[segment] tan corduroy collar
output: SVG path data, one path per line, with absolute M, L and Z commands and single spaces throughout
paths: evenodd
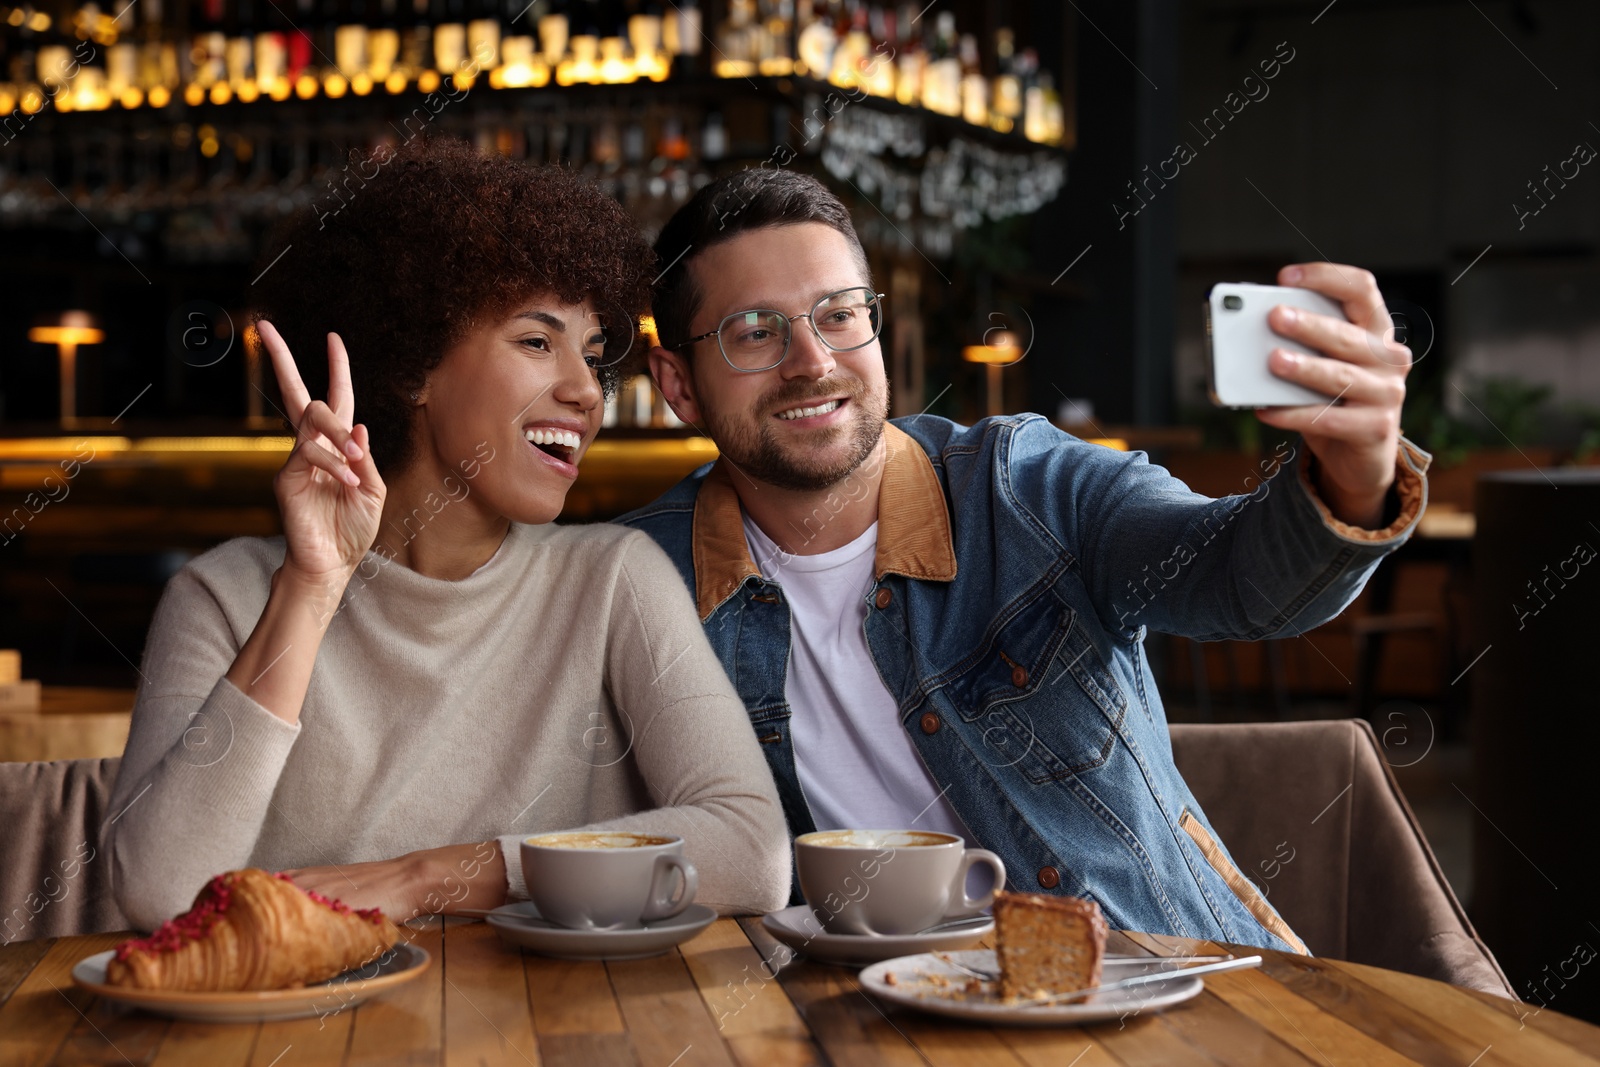
M 948 506 L 936 472 L 920 444 L 888 422 L 884 427 L 884 469 L 879 496 L 875 573 L 878 579 L 890 573 L 921 580 L 951 581 L 957 571 Z M 749 577 L 761 574 L 750 555 L 743 528 L 741 509 L 728 460 L 720 458 L 699 488 L 693 517 L 692 546 L 698 612 L 703 621 Z M 816 511 L 824 518 L 828 513 L 826 501 Z

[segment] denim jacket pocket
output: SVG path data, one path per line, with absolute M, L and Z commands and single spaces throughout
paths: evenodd
M 947 693 L 965 723 L 976 729 L 990 765 L 1013 766 L 1035 785 L 1055 781 L 1104 765 L 1114 748 L 1116 731 L 1126 711 L 1126 699 L 1097 654 L 1071 608 L 1046 595 L 1014 612 L 981 647 L 976 663 L 949 685 Z M 1062 684 L 1070 672 L 1077 685 Z
M 1180 816 L 1179 825 L 1189 835 L 1206 860 L 1232 891 L 1240 902 L 1263 927 L 1286 942 L 1301 954 L 1310 955 L 1309 950 L 1289 926 L 1253 885 L 1242 875 L 1204 825 L 1186 808 Z

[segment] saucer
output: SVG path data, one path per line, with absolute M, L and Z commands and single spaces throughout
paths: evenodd
M 769 913 L 762 918 L 762 927 L 777 940 L 814 961 L 839 965 L 859 967 L 894 958 L 931 952 L 969 948 L 994 930 L 992 916 L 976 916 L 972 925 L 929 933 L 892 936 L 844 935 L 826 932 L 808 905 L 798 905 Z
M 639 928 L 616 930 L 588 930 L 563 927 L 542 918 L 536 906 L 529 901 L 504 905 L 489 912 L 484 919 L 508 945 L 555 958 L 592 961 L 633 959 L 659 955 L 700 933 L 718 917 L 713 908 L 701 904 L 692 904 L 677 916 L 648 923 Z
M 260 1022 L 333 1015 L 421 976 L 431 964 L 429 954 L 420 947 L 403 941 L 365 967 L 354 969 L 323 982 L 300 988 L 268 991 L 206 992 L 150 990 L 108 984 L 105 970 L 115 950 L 94 954 L 78 962 L 70 972 L 74 983 L 106 1000 L 176 1019 L 205 1022 Z

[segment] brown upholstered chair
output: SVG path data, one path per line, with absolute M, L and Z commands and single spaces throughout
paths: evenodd
M 130 925 L 113 900 L 108 859 L 99 837 L 119 762 L 118 758 L 0 764 L 0 944 L 20 940 L 127 929 Z
M 1314 954 L 1406 972 L 1504 996 L 1516 995 L 1488 947 L 1480 940 L 1444 876 L 1365 720 L 1338 720 L 1248 724 L 1180 724 L 1170 727 L 1176 764 L 1240 868 L 1258 885 Z

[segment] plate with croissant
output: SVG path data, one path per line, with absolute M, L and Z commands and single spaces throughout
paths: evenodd
M 285 877 L 252 868 L 219 874 L 201 890 L 189 912 L 168 921 L 147 937 L 133 939 L 80 961 L 71 972 L 75 984 L 107 1000 L 175 1018 L 211 1022 L 276 1020 L 335 1014 L 419 977 L 431 965 L 428 952 L 401 939 L 401 931 L 377 909 L 359 910 L 298 887 Z

